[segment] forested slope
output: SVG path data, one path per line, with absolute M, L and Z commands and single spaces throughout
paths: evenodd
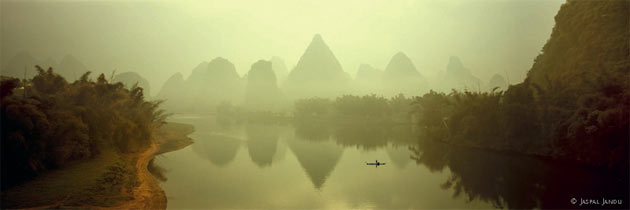
M 31 79 L 21 81 L 17 79 L 6 77 L 2 78 L 0 113 L 2 130 L 2 189 L 9 187 L 31 178 L 43 171 L 60 167 L 71 161 L 93 157 L 106 149 L 112 149 L 122 153 L 139 151 L 150 146 L 152 130 L 163 122 L 165 116 L 158 108 L 159 103 L 144 101 L 143 88 L 135 87 L 126 90 L 122 83 L 109 83 L 102 73 L 96 81 L 88 80 L 89 72 L 73 83 L 69 83 L 51 68 L 44 70 L 37 65 L 38 74 Z
M 428 136 L 456 144 L 501 150 L 509 150 L 619 169 L 628 169 L 628 155 L 630 103 L 630 1 L 622 0 L 600 1 L 586 1 L 570 0 L 561 7 L 556 17 L 556 24 L 548 41 L 537 58 L 523 83 L 510 86 L 507 91 L 485 93 L 452 91 L 449 95 L 432 92 L 414 100 L 419 107 L 416 111 L 421 113 L 420 124 L 427 132 Z

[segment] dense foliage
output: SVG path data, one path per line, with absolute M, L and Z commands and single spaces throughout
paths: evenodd
M 333 101 L 322 98 L 312 98 L 297 100 L 294 106 L 294 120 L 298 122 L 305 121 L 322 121 L 347 122 L 354 123 L 358 121 L 367 122 L 387 123 L 396 122 L 407 123 L 411 122 L 411 104 L 412 100 L 401 94 L 389 99 L 380 96 L 372 95 L 359 96 L 351 95 L 345 95 L 338 97 Z
M 229 127 L 233 125 L 237 125 L 245 123 L 264 124 L 285 124 L 289 121 L 289 117 L 285 112 L 275 111 L 253 110 L 246 109 L 242 107 L 234 105 L 228 102 L 224 101 L 217 106 L 216 111 L 216 122 L 220 125 L 225 127 Z
M 420 126 L 426 129 L 429 136 L 457 144 L 516 151 L 578 161 L 586 163 L 624 169 L 628 168 L 628 151 L 630 120 L 630 86 L 628 82 L 630 70 L 630 27 L 629 17 L 630 1 L 617 0 L 611 1 L 569 1 L 560 8 L 556 18 L 556 22 L 550 38 L 535 61 L 525 81 L 521 84 L 510 86 L 506 92 L 477 93 L 467 92 L 453 92 L 448 95 L 431 92 L 416 100 L 422 115 Z
M 604 95 L 597 95 L 589 96 L 590 101 L 578 101 L 575 108 L 568 106 L 563 107 L 551 106 L 543 102 L 544 98 L 534 96 L 535 90 L 524 83 L 512 86 L 505 92 L 495 92 L 483 93 L 454 91 L 447 95 L 442 93 L 431 92 L 417 98 L 413 103 L 418 104 L 416 108 L 420 115 L 419 126 L 424 129 L 428 137 L 434 139 L 460 145 L 514 151 L 527 154 L 532 154 L 572 160 L 615 168 L 628 168 L 628 123 L 629 109 L 626 103 L 630 98 L 628 94 L 618 95 L 614 98 L 608 98 Z M 598 101 L 592 98 L 598 96 Z
M 104 149 L 112 148 L 122 152 L 134 152 L 146 148 L 150 143 L 152 130 L 163 122 L 165 115 L 158 108 L 159 102 L 149 102 L 144 100 L 143 89 L 135 86 L 130 89 L 125 89 L 122 83 L 109 83 L 102 73 L 95 82 L 88 79 L 89 71 L 78 80 L 70 84 L 50 68 L 46 71 L 37 66 L 38 74 L 30 80 L 21 81 L 11 78 L 2 78 L 2 95 L 0 107 L 2 127 L 2 183 L 4 188 L 33 177 L 44 170 L 60 167 L 70 161 L 89 158 L 94 156 Z

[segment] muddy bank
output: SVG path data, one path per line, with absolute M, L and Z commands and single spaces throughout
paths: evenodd
M 160 187 L 156 178 L 152 175 L 148 169 L 148 164 L 156 155 L 181 149 L 193 143 L 193 141 L 187 135 L 194 131 L 193 125 L 169 122 L 164 125 L 154 133 L 154 142 L 149 149 L 140 156 L 136 164 L 139 179 L 142 184 L 133 189 L 134 199 L 112 209 L 166 209 L 167 201 L 165 193 Z

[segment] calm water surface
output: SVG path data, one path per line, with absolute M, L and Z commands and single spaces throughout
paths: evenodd
M 320 125 L 257 125 L 219 126 L 212 117 L 176 115 L 171 121 L 192 124 L 196 131 L 189 135 L 195 143 L 181 150 L 158 156 L 153 162 L 162 179 L 161 186 L 166 192 L 169 209 L 194 208 L 302 208 L 502 208 L 578 208 L 569 202 L 572 198 L 623 199 L 624 204 L 609 207 L 627 208 L 627 176 L 622 178 L 617 174 L 564 164 L 552 163 L 532 158 L 452 147 L 438 143 L 419 143 L 418 135 L 410 125 L 392 126 L 359 125 L 331 127 Z M 388 165 L 376 167 L 364 165 L 377 160 Z

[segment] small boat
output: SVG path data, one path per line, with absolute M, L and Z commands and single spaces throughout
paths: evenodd
M 377 159 L 374 163 L 370 163 L 366 162 L 366 165 L 373 165 L 377 167 L 381 165 L 386 165 L 386 163 L 380 162 L 379 163 Z

